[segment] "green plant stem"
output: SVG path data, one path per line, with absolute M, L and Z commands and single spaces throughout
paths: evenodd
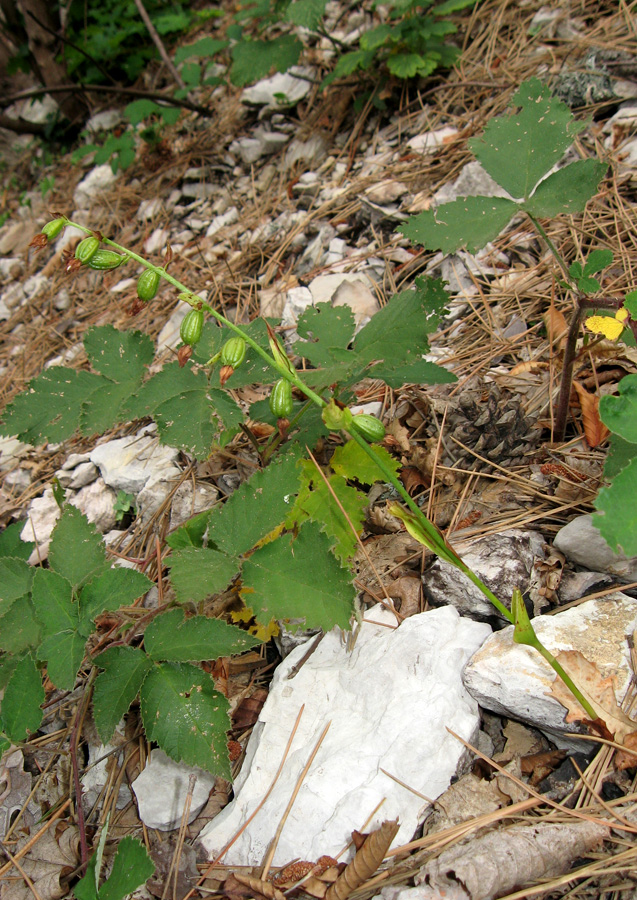
M 534 631 L 535 639 L 530 645 L 547 661 L 571 692 L 592 721 L 596 721 L 599 717 L 597 713 L 561 665 L 550 652 L 541 642 Z
M 527 212 L 527 214 L 536 229 L 546 243 L 550 251 L 556 260 L 569 284 L 572 279 L 571 278 L 565 261 L 549 237 L 547 233 L 536 217 Z

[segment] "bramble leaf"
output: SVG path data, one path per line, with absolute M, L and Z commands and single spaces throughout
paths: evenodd
M 637 493 L 637 454 L 615 477 L 609 487 L 600 489 L 595 502 L 596 509 L 601 513 L 593 516 L 593 523 L 599 530 L 606 541 L 614 550 L 619 549 L 628 557 L 637 555 L 637 505 L 634 500 Z
M 144 647 L 147 654 L 156 661 L 191 662 L 214 660 L 220 657 L 238 654 L 262 642 L 238 627 L 226 623 L 222 620 L 205 616 L 196 616 L 186 619 L 182 609 L 174 609 L 157 616 L 144 632 Z
M 205 510 L 193 516 L 177 529 L 167 536 L 166 541 L 169 546 L 174 550 L 190 547 L 201 548 L 203 544 L 204 535 L 207 528 L 211 510 Z
M 330 539 L 313 523 L 306 523 L 301 528 L 297 537 L 287 534 L 257 549 L 244 564 L 242 598 L 253 611 L 258 621 L 265 625 L 273 618 L 304 619 L 306 627 L 319 627 L 327 631 L 336 625 L 347 630 L 352 612 L 355 593 L 351 580 L 351 573 L 344 569 L 329 550 Z
M 19 537 L 24 527 L 24 522 L 16 522 L 7 526 L 0 534 L 0 558 L 18 558 L 22 560 L 28 560 L 35 545 L 34 542 L 24 541 Z M 0 585 L 4 586 L 6 583 L 5 579 L 0 574 Z M 0 587 L 0 598 L 4 596 Z
M 67 504 L 53 531 L 49 552 L 49 561 L 51 569 L 66 578 L 74 588 L 79 588 L 109 566 L 101 536 L 96 529 L 76 507 Z
M 604 475 L 606 479 L 611 479 L 621 471 L 637 454 L 637 447 L 632 443 L 625 440 L 616 434 L 611 434 L 609 442 L 609 448 L 604 467 Z
M 194 58 L 201 58 L 205 59 L 213 57 L 219 52 L 228 46 L 228 41 L 214 39 L 208 36 L 200 39 L 190 44 L 178 47 L 175 52 L 174 61 L 175 65 L 178 65 L 186 60 Z
M 29 593 L 34 575 L 34 570 L 24 559 L 9 558 L 0 558 L 0 616 L 4 616 L 17 599 Z
M 399 230 L 410 240 L 432 250 L 439 249 L 446 253 L 450 253 L 463 248 L 473 254 L 496 238 L 506 226 L 519 207 L 513 200 L 497 197 L 472 196 L 458 199 L 442 205 L 432 210 L 426 210 L 410 218 Z
M 302 49 L 302 44 L 297 38 L 289 34 L 285 34 L 273 40 L 267 41 L 252 40 L 239 42 L 232 48 L 232 57 L 233 61 L 230 71 L 230 79 L 234 85 L 241 87 L 267 77 L 273 67 L 279 72 L 285 72 L 297 63 Z
M 0 618 L 0 649 L 13 654 L 18 654 L 28 649 L 37 647 L 40 641 L 40 628 L 36 618 L 34 607 L 28 594 L 14 602 L 9 611 Z
M 335 348 L 346 350 L 354 334 L 354 317 L 350 306 L 333 306 L 328 301 L 309 308 L 299 317 L 297 328 L 298 334 L 306 340 L 297 343 L 294 348 L 295 352 L 309 360 L 315 367 L 328 366 L 339 360 L 334 358 L 331 351 Z
M 148 740 L 156 742 L 172 759 L 203 768 L 228 780 L 231 775 L 226 743 L 226 733 L 230 727 L 229 706 L 227 699 L 214 689 L 212 679 L 200 669 L 190 664 L 167 662 L 153 666 L 143 683 L 140 691 L 142 718 Z
M 539 184 L 529 199 L 522 204 L 521 209 L 537 217 L 552 217 L 562 214 L 570 214 L 583 211 L 588 201 L 596 194 L 598 186 L 608 167 L 605 163 L 592 159 L 587 159 L 574 162 L 551 174 Z
M 110 875 L 100 888 L 98 893 L 97 900 L 122 900 L 127 897 L 146 882 L 153 874 L 155 870 L 155 865 L 149 857 L 143 844 L 138 840 L 129 835 L 120 840 L 114 857 Z
M 139 649 L 126 646 L 119 646 L 106 649 L 93 660 L 95 665 L 105 670 L 97 676 L 93 696 L 94 718 L 98 733 L 103 743 L 107 743 L 112 736 L 118 723 L 125 714 L 139 692 L 144 679 L 153 665 L 147 656 Z
M 637 375 L 627 375 L 618 384 L 619 396 L 606 396 L 601 398 L 599 405 L 599 413 L 604 424 L 614 433 L 633 444 L 637 444 Z
M 41 675 L 31 655 L 26 655 L 17 664 L 9 680 L 2 700 L 1 715 L 3 728 L 8 737 L 13 741 L 21 741 L 26 739 L 28 733 L 36 731 L 39 727 L 42 720 L 42 712 L 41 705 L 45 699 L 45 693 L 43 688 Z
M 522 84 L 512 99 L 512 107 L 522 107 L 518 112 L 506 114 L 489 121 L 481 136 L 469 141 L 469 146 L 486 171 L 514 198 L 528 199 L 537 183 L 563 156 L 577 134 L 586 127 L 586 121 L 576 122 L 572 113 L 566 104 L 551 95 L 550 88 L 534 77 Z
M 77 603 L 73 599 L 73 589 L 71 583 L 65 578 L 56 572 L 45 569 L 38 569 L 35 573 L 32 589 L 32 598 L 37 618 L 42 626 L 45 636 L 55 635 L 60 632 L 77 630 L 79 618 L 79 611 Z
M 338 474 L 349 480 L 356 480 L 365 485 L 371 485 L 378 481 L 385 481 L 385 475 L 365 452 L 356 441 L 350 440 L 343 446 L 336 449 L 330 461 L 331 468 Z M 397 474 L 401 466 L 400 462 L 393 457 L 385 448 L 378 444 L 372 444 L 373 448 L 376 454 L 393 473 Z
M 291 22 L 298 26 L 313 30 L 317 28 L 324 14 L 326 5 L 326 0 L 292 0 L 285 13 L 286 20 Z
M 116 610 L 123 606 L 128 606 L 152 588 L 153 583 L 147 576 L 136 570 L 119 566 L 114 566 L 101 573 L 81 590 L 79 602 L 80 606 L 81 622 L 80 627 L 83 634 L 87 637 L 93 629 L 93 620 L 102 613 L 108 610 Z
M 184 547 L 172 553 L 166 563 L 170 568 L 170 580 L 178 602 L 183 603 L 191 602 L 196 603 L 224 590 L 239 570 L 239 560 L 235 557 L 211 548 Z
M 38 648 L 37 653 L 38 659 L 46 663 L 48 676 L 54 685 L 63 690 L 72 690 L 75 684 L 76 677 L 85 655 L 86 638 L 81 635 L 76 631 L 66 631 L 45 637 Z
M 300 448 L 294 448 L 273 462 L 264 470 L 259 471 L 235 490 L 222 507 L 213 510 L 209 520 L 209 541 L 229 555 L 236 556 L 246 553 L 285 519 L 294 502 L 295 496 L 299 488 L 299 472 L 296 465 L 300 454 Z

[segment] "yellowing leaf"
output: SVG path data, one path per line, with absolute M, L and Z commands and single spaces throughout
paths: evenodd
M 622 307 L 616 313 L 614 317 L 604 316 L 593 316 L 588 318 L 585 323 L 587 328 L 594 333 L 601 334 L 610 340 L 617 340 L 620 336 L 623 330 L 625 321 L 628 317 L 629 313 L 626 309 Z

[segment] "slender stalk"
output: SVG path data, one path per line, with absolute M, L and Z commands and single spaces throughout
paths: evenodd
M 547 233 L 536 217 L 527 212 L 527 214 L 536 229 L 546 243 L 550 251 L 556 260 L 568 282 L 572 281 L 565 261 L 549 237 Z

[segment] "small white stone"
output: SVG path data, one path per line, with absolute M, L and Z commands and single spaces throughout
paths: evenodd
M 90 459 L 99 468 L 105 482 L 116 491 L 122 490 L 134 494 L 138 494 L 152 477 L 165 476 L 180 473 L 175 463 L 179 456 L 179 451 L 159 444 L 157 438 L 147 435 L 141 436 L 137 435 L 109 441 L 99 445 L 91 452 Z
M 151 234 L 144 243 L 144 250 L 146 254 L 150 255 L 163 249 L 170 236 L 170 233 L 167 229 L 157 228 Z
M 450 125 L 445 127 L 418 135 L 410 139 L 407 143 L 408 148 L 417 152 L 430 153 L 434 152 L 442 145 L 447 142 L 458 134 L 458 130 Z
M 603 572 L 624 577 L 631 581 L 637 580 L 637 556 L 628 558 L 622 553 L 615 553 L 595 526 L 591 514 L 576 517 L 560 529 L 554 539 L 554 546 L 571 561 L 591 571 Z
M 92 203 L 102 194 L 110 190 L 113 186 L 117 178 L 108 164 L 104 164 L 93 168 L 77 186 L 74 193 L 74 202 L 76 206 L 85 209 L 89 209 Z
M 116 516 L 114 509 L 116 494 L 114 490 L 107 486 L 101 477 L 89 484 L 80 489 L 76 495 L 69 500 L 70 504 L 78 508 L 97 529 L 101 533 L 109 532 L 115 526 Z
M 211 790 L 215 782 L 215 776 L 199 768 L 176 763 L 161 750 L 153 748 L 148 764 L 131 785 L 136 797 L 140 819 L 147 827 L 165 831 L 173 830 L 179 827 L 188 793 L 190 774 L 196 775 L 188 823 L 193 822 L 207 801 Z
M 154 197 L 141 202 L 137 212 L 137 219 L 141 221 L 149 221 L 155 218 L 163 212 L 163 201 L 158 197 Z
M 243 91 L 241 99 L 243 103 L 280 108 L 293 106 L 308 94 L 312 86 L 312 81 L 316 75 L 316 70 L 311 67 L 294 66 L 285 73 L 277 73 L 273 76 L 260 81 Z M 296 75 L 305 77 L 294 77 Z
M 206 235 L 208 238 L 214 235 L 221 229 L 237 222 L 239 217 L 237 207 L 233 206 L 225 211 L 224 213 L 216 216 L 212 219 L 207 230 Z

